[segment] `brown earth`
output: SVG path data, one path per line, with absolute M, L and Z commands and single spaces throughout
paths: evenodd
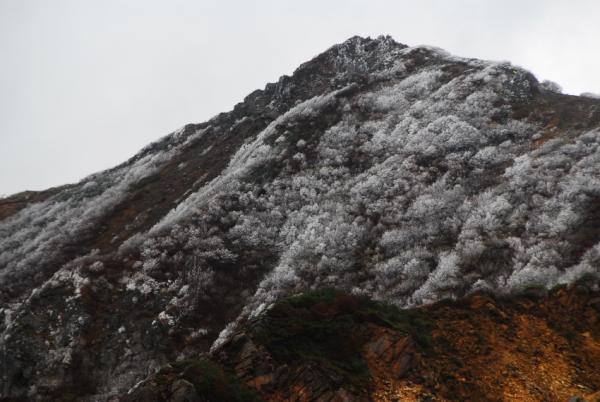
M 41 191 L 26 191 L 15 194 L 5 198 L 0 198 L 0 221 L 16 213 L 30 204 L 41 202 L 65 189 L 69 187 L 68 185 L 66 186 L 56 187 Z
M 551 290 L 529 289 L 519 296 L 506 298 L 479 293 L 458 301 L 444 301 L 418 309 L 402 310 L 341 292 L 308 294 L 280 302 L 258 319 L 245 323 L 211 358 L 258 399 L 272 401 L 597 401 L 600 389 L 600 291 L 598 279 L 588 278 L 583 282 Z M 161 400 L 175 401 L 172 382 L 182 378 L 194 383 L 201 379 L 183 376 L 176 363 L 148 380 L 123 400 L 140 402 L 139 395 L 156 395 L 162 385 Z M 215 399 L 190 387 L 191 400 L 239 400 L 234 398 Z
M 583 288 L 561 288 L 547 296 L 520 297 L 513 300 L 499 300 L 483 294 L 473 296 L 458 304 L 438 304 L 427 308 L 435 324 L 432 334 L 433 353 L 421 355 L 410 374 L 398 380 L 383 377 L 386 382 L 379 379 L 373 399 L 379 401 L 401 400 L 418 401 L 423 393 L 435 396 L 435 400 L 488 401 L 565 401 L 574 396 L 591 395 L 600 390 L 600 298 L 598 292 L 589 293 Z M 370 365 L 381 366 L 381 362 L 371 358 Z

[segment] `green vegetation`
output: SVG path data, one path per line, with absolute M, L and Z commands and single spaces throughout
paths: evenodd
M 200 360 L 190 359 L 172 363 L 163 369 L 154 377 L 149 390 L 143 387 L 131 395 L 124 397 L 124 402 L 137 402 L 145 400 L 148 395 L 153 395 L 159 400 L 167 400 L 172 390 L 172 384 L 178 379 L 184 379 L 193 385 L 197 394 L 201 399 L 216 402 L 256 402 L 261 401 L 257 394 L 242 384 L 232 375 L 227 372 L 218 364 L 210 360 Z
M 334 289 L 323 289 L 280 300 L 267 313 L 262 324 L 255 332 L 256 337 L 269 351 L 275 359 L 291 363 L 300 361 L 313 362 L 324 368 L 336 373 L 346 380 L 361 381 L 369 378 L 368 368 L 361 354 L 362 345 L 370 338 L 368 330 L 359 324 L 368 322 L 394 329 L 408 335 L 412 335 L 420 347 L 427 350 L 430 346 L 432 324 L 421 310 L 405 310 L 363 297 L 351 295 Z
M 596 289 L 600 286 L 600 274 L 589 272 L 584 274 L 576 280 L 570 284 L 558 284 L 553 287 L 549 292 L 552 296 L 561 289 L 566 289 L 570 287 L 574 287 L 578 290 L 576 291 L 585 293 L 591 290 Z
M 541 284 L 530 284 L 524 287 L 521 291 L 521 295 L 533 301 L 536 301 L 543 298 L 547 296 L 549 292 L 545 285 L 540 283 Z
M 575 285 L 578 286 L 586 287 L 591 288 L 597 285 L 600 285 L 600 276 L 599 274 L 591 273 L 585 273 L 585 274 L 575 281 Z
M 177 362 L 170 364 L 176 369 L 181 371 L 181 377 L 192 383 L 195 387 L 198 394 L 207 400 L 218 402 L 245 402 L 260 401 L 260 398 L 252 391 L 242 384 L 232 375 L 228 373 L 218 364 L 209 360 L 184 360 L 186 361 Z

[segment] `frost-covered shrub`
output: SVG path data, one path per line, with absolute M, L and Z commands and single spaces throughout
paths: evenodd
M 546 90 L 557 93 L 562 93 L 562 87 L 558 84 L 552 81 L 548 80 L 545 80 L 540 83 L 540 87 L 541 87 Z
M 404 149 L 405 152 L 430 157 L 437 157 L 450 154 L 457 151 L 466 150 L 475 147 L 483 138 L 474 127 L 452 115 L 446 115 L 435 120 L 423 129 L 408 137 Z
M 583 92 L 585 93 L 581 93 L 580 96 L 593 99 L 600 99 L 600 94 L 588 92 Z
M 93 235 L 97 229 L 94 225 L 106 214 L 110 212 L 127 197 L 129 189 L 141 180 L 152 175 L 175 155 L 183 150 L 191 138 L 199 138 L 203 132 L 199 131 L 185 138 L 180 138 L 164 150 L 153 152 L 144 149 L 127 163 L 116 168 L 92 175 L 75 185 L 71 186 L 42 202 L 33 204 L 4 220 L 0 221 L 0 283 L 16 287 L 25 279 L 35 275 L 42 276 L 44 266 L 52 266 L 63 259 L 63 247 Z M 177 131 L 169 138 L 177 138 Z

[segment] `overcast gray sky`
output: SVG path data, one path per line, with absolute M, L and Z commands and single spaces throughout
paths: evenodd
M 333 45 L 354 35 L 373 36 L 390 33 L 397 41 L 410 45 L 426 44 L 441 47 L 457 55 L 507 61 L 530 69 L 539 79 L 550 79 L 560 84 L 567 93 L 600 92 L 600 0 L 541 1 L 512 0 L 492 1 L 470 0 L 459 1 L 309 0 L 237 1 L 129 0 L 0 0 L 0 196 L 27 189 L 41 189 L 78 180 L 87 175 L 122 162 L 146 144 L 190 122 L 202 122 L 220 112 L 229 110 L 248 93 L 293 71 L 298 65 Z

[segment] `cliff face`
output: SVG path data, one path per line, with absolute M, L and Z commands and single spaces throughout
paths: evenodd
M 530 73 L 509 64 L 454 57 L 436 48 L 404 46 L 387 37 L 368 39 L 353 37 L 300 66 L 294 74 L 249 95 L 229 113 L 223 113 L 202 124 L 190 124 L 143 149 L 129 161 L 73 184 L 39 193 L 24 193 L 0 201 L 0 294 L 1 396 L 46 399 L 70 395 L 79 400 L 105 400 L 120 394 L 167 363 L 221 348 L 247 319 L 259 318 L 274 301 L 306 290 L 333 287 L 407 308 L 484 291 L 508 297 L 532 286 L 550 288 L 599 273 L 598 255 L 600 208 L 600 100 L 564 95 L 545 90 Z

